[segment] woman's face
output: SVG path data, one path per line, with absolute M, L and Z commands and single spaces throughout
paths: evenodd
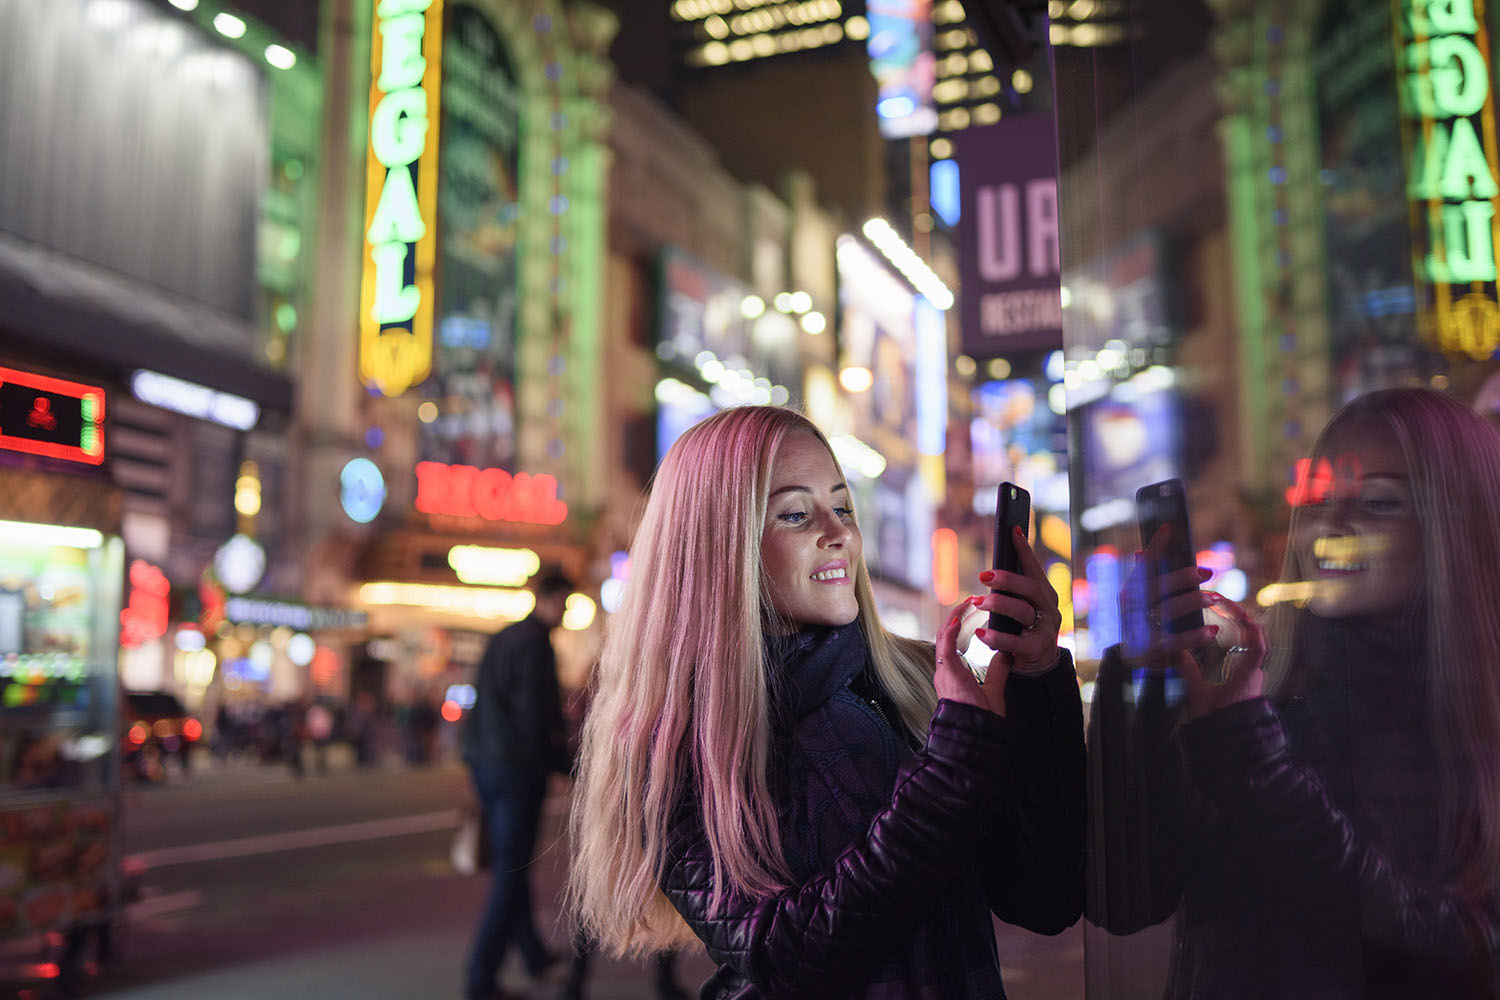
M 1413 500 L 1407 466 L 1387 427 L 1365 420 L 1341 429 L 1330 436 L 1324 452 L 1313 462 L 1311 495 L 1298 517 L 1292 540 L 1304 578 L 1314 584 L 1308 605 L 1314 613 L 1327 618 L 1370 617 L 1397 614 L 1411 608 L 1421 592 L 1424 569 L 1421 522 Z
M 855 620 L 859 612 L 853 584 L 862 555 L 862 539 L 854 518 L 852 499 L 841 472 L 823 444 L 812 434 L 797 431 L 783 441 L 772 464 L 766 519 L 762 529 L 761 552 L 766 585 L 774 611 L 797 625 L 845 625 Z

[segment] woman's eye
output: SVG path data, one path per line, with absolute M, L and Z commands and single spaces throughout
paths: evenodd
M 854 515 L 852 508 L 844 507 L 835 507 L 835 512 L 841 519 L 852 519 Z
M 1375 497 L 1365 499 L 1363 503 L 1365 508 L 1373 513 L 1384 514 L 1393 513 L 1402 509 L 1403 503 L 1400 499 L 1394 498 Z
M 796 511 L 779 514 L 778 518 L 787 523 L 794 525 L 798 525 L 805 521 L 808 516 L 806 512 Z

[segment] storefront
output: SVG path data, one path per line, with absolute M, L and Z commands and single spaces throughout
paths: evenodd
M 78 934 L 110 924 L 119 913 L 118 861 L 120 708 L 116 664 L 125 578 L 120 492 L 100 470 L 107 453 L 105 434 L 106 395 L 103 388 L 46 372 L 0 368 L 0 667 L 0 913 L 0 974 L 49 977 L 78 970 L 14 965 L 15 956 L 46 954 L 43 949 L 13 951 L 3 943 L 37 939 L 43 932 L 67 930 L 69 943 L 78 944 Z M 75 952 L 54 948 L 55 958 Z

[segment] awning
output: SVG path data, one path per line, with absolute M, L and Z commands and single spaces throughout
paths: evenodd
M 148 368 L 252 399 L 267 409 L 289 414 L 293 398 L 292 380 L 265 367 L 257 350 L 262 334 L 246 321 L 57 252 L 0 233 L 0 301 L 6 303 L 0 321 L 5 341 L 24 342 L 49 352 L 86 360 L 93 366 L 117 367 L 123 382 L 134 368 Z

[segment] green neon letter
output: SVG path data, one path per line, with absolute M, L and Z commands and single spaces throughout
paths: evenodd
M 433 0 L 381 0 L 377 9 L 377 16 L 381 18 L 389 18 L 413 12 L 425 12 Z
M 384 20 L 380 25 L 382 39 L 381 70 L 377 85 L 382 91 L 389 92 L 415 86 L 421 82 L 426 68 L 426 61 L 422 53 L 422 43 L 425 23 L 423 14 L 411 13 Z
M 404 266 L 408 251 L 404 243 L 393 242 L 374 245 L 371 252 L 376 272 L 376 293 L 371 315 L 377 324 L 385 325 L 410 321 L 415 315 L 421 300 L 420 290 L 414 286 L 404 284 Z
M 1474 281 L 1495 281 L 1496 273 L 1491 226 L 1495 209 L 1489 201 L 1469 201 L 1459 205 L 1444 205 L 1442 212 L 1443 243 L 1447 260 L 1438 260 L 1434 254 L 1428 255 L 1428 269 L 1431 280 L 1438 283 L 1460 283 Z
M 1451 139 L 1443 165 L 1440 187 L 1441 195 L 1446 200 L 1461 201 L 1471 198 L 1490 199 L 1499 193 L 1471 119 L 1459 118 L 1454 121 Z
M 421 87 L 387 93 L 378 103 L 371 118 L 370 139 L 372 149 L 378 161 L 389 169 L 404 166 L 418 160 L 425 147 L 428 126 L 426 93 Z
M 1419 130 L 1416 139 L 1408 188 L 1408 198 L 1415 200 L 1440 200 L 1439 180 L 1444 176 L 1444 162 L 1449 144 L 1447 126 L 1441 122 L 1433 122 L 1430 140 L 1424 140 Z
M 1435 38 L 1428 43 L 1433 94 L 1438 109 L 1447 116 L 1464 117 L 1477 113 L 1483 106 L 1488 92 L 1489 76 L 1484 57 L 1470 38 L 1455 35 Z
M 426 234 L 426 228 L 420 214 L 410 169 L 403 166 L 389 170 L 367 234 L 367 241 L 372 244 L 391 243 L 415 243 Z
M 1425 16 L 1430 35 L 1462 34 L 1472 35 L 1477 33 L 1478 28 L 1472 0 L 1429 0 L 1426 6 Z M 1417 17 L 1421 19 L 1421 12 L 1417 11 Z

